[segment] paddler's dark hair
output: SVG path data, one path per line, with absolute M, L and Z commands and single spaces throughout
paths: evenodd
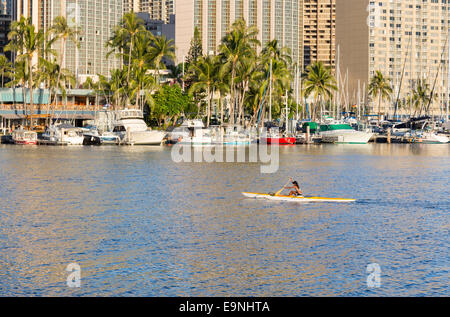
M 292 184 L 295 185 L 299 187 L 299 184 L 295 181 L 293 181 Z

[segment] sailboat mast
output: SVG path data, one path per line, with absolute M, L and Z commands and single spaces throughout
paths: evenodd
M 299 85 L 299 66 L 297 62 L 296 75 L 296 119 L 298 122 L 299 118 L 299 89 L 298 91 Z
M 409 52 L 411 46 L 412 36 L 412 32 L 411 30 L 408 43 L 408 47 L 405 58 L 401 75 L 400 84 L 399 82 L 397 97 L 394 106 L 394 120 L 396 119 L 401 90 L 405 72 L 407 60 L 408 60 Z
M 450 94 L 450 45 L 448 45 L 448 58 L 447 77 L 448 75 L 447 82 L 447 96 L 446 113 L 446 117 L 445 121 L 448 122 L 449 118 L 449 112 Z M 448 30 L 448 43 L 450 43 L 450 27 Z
M 340 47 L 338 44 L 337 53 L 337 69 L 336 73 L 337 79 L 337 89 L 336 108 L 336 119 L 339 120 L 340 106 Z
M 272 60 L 271 58 L 270 67 L 270 83 L 269 90 L 270 88 L 269 103 L 269 120 L 271 123 L 272 119 Z

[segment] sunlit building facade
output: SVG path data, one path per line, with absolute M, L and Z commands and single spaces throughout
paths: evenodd
M 104 46 L 110 38 L 112 34 L 114 27 L 118 25 L 123 15 L 123 0 L 19 0 L 17 4 L 16 19 L 20 18 L 21 15 L 32 18 L 33 23 L 40 29 L 47 30 L 51 27 L 54 18 L 61 15 L 65 17 L 70 25 L 77 29 L 80 33 L 78 37 L 79 47 L 78 49 L 74 43 L 68 41 L 64 52 L 63 67 L 72 71 L 81 81 L 87 76 L 91 76 L 99 74 L 105 75 L 109 75 L 111 69 L 120 67 L 120 60 L 113 55 L 108 58 L 105 57 L 110 49 Z M 59 53 L 60 43 L 55 43 L 55 48 Z
M 234 21 L 238 19 L 245 19 L 248 25 L 255 26 L 259 29 L 258 40 L 264 44 L 273 39 L 277 39 L 281 46 L 290 47 L 293 61 L 301 64 L 302 56 L 301 48 L 302 36 L 302 1 L 296 0 L 179 0 L 176 4 L 176 34 L 177 60 L 181 61 L 188 52 L 195 28 L 199 30 L 202 38 L 204 53 L 211 54 L 217 53 L 221 40 L 230 28 Z
M 433 115 L 440 115 L 445 111 L 448 93 L 448 58 L 449 52 L 447 44 L 450 26 L 450 1 L 444 0 L 346 0 L 337 2 L 336 16 L 337 30 L 336 38 L 340 54 L 340 68 L 343 73 L 348 74 L 348 98 L 355 103 L 354 97 L 358 95 L 357 91 L 367 87 L 371 77 L 379 70 L 390 79 L 394 91 L 390 99 L 382 103 L 382 113 L 394 114 L 397 99 L 402 104 L 407 104 L 411 97 L 411 92 L 419 79 L 425 80 L 437 95 L 430 108 Z M 378 109 L 378 100 L 373 100 L 372 105 L 372 112 L 376 113 Z M 409 113 L 408 105 L 396 113 Z

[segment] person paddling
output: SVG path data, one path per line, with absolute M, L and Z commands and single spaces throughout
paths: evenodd
M 293 189 L 289 194 L 289 196 L 303 196 L 303 194 L 300 188 L 298 183 L 291 178 L 290 179 L 291 183 L 292 181 L 293 186 L 291 187 L 285 187 L 285 189 Z

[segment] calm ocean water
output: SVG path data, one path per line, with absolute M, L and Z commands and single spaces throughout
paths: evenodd
M 0 146 L 0 296 L 342 296 L 450 296 L 449 216 L 450 212 L 450 145 L 375 145 L 302 146 L 281 148 L 279 171 L 275 174 L 261 174 L 258 164 L 203 163 L 172 163 L 169 148 L 149 147 L 39 147 Z M 272 192 L 278 190 L 290 176 L 296 177 L 306 193 L 320 196 L 356 198 L 359 202 L 342 205 L 326 203 L 304 204 L 247 199 L 241 196 L 242 191 Z M 381 287 L 368 289 L 366 268 L 369 263 L 379 263 L 381 270 Z M 68 288 L 66 266 L 74 262 L 81 266 L 81 288 Z

